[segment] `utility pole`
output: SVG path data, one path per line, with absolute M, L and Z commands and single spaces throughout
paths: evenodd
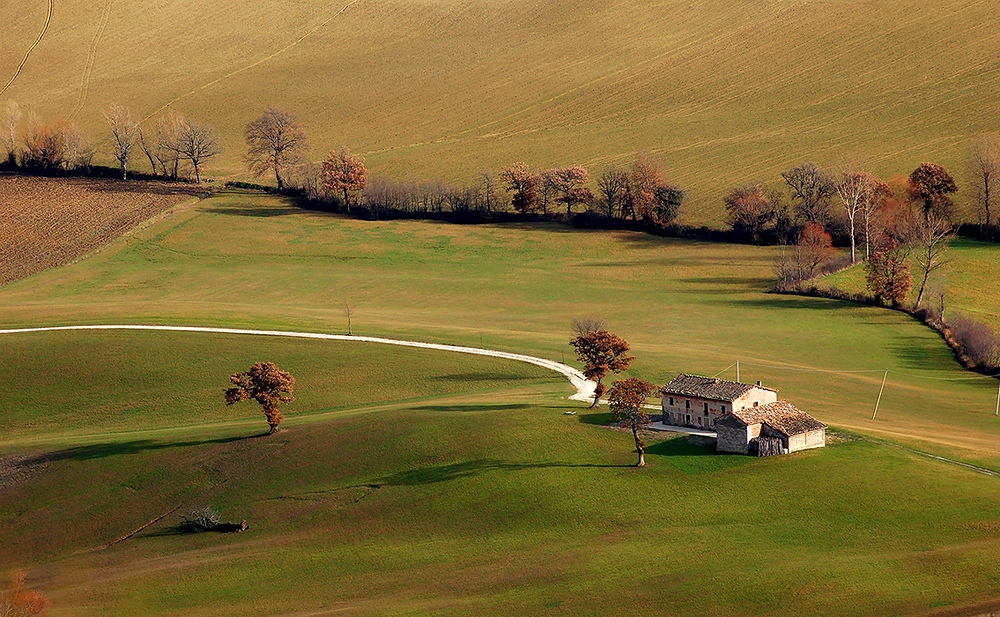
M 995 415 L 1000 416 L 1000 380 L 998 380 L 998 391 L 996 407 Z
M 737 360 L 736 363 L 736 381 L 740 383 L 740 371 L 739 360 Z
M 882 382 L 872 415 L 872 420 L 876 420 L 875 419 L 880 401 L 883 392 L 887 377 L 888 369 L 886 369 L 884 375 Z

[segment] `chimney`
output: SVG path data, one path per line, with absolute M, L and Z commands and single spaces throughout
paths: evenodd
M 757 386 L 760 387 L 762 386 L 762 383 L 759 379 L 756 383 Z

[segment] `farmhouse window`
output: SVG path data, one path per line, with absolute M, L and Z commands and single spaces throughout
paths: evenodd
M 704 415 L 708 415 L 709 407 L 709 405 L 706 401 L 704 404 Z
M 721 408 L 721 413 L 726 413 L 726 407 L 724 404 L 720 406 Z
M 673 397 L 669 397 L 669 405 L 673 406 L 674 404 L 674 399 Z
M 688 399 L 686 399 L 685 403 L 685 407 L 686 409 L 690 409 L 691 405 L 691 401 Z
M 755 401 L 753 404 L 753 407 L 758 407 L 758 402 Z

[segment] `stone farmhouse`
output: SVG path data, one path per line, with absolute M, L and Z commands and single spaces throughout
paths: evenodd
M 764 387 L 759 382 L 755 385 L 695 375 L 681 374 L 661 388 L 663 417 L 664 424 L 714 429 L 718 420 L 724 415 L 748 408 L 758 407 L 777 400 L 777 390 Z
M 799 410 L 786 401 L 781 400 L 754 407 L 744 408 L 725 415 L 716 422 L 717 450 L 736 453 L 760 455 L 786 454 L 800 450 L 824 447 L 826 426 L 808 414 Z
M 717 435 L 717 447 L 718 451 L 760 455 L 785 454 L 800 450 L 825 446 L 825 425 L 786 401 L 778 400 L 776 390 L 762 386 L 760 382 L 755 385 L 695 375 L 680 374 L 661 389 L 663 417 L 663 424 L 715 430 Z

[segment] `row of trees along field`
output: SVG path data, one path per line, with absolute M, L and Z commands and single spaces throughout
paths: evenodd
M 497 171 L 483 170 L 471 186 L 453 186 L 441 180 L 416 182 L 369 176 L 363 160 L 341 145 L 319 163 L 310 161 L 308 136 L 293 113 L 272 107 L 244 126 L 245 164 L 255 177 L 272 176 L 279 191 L 294 193 L 314 207 L 352 212 L 364 217 L 381 218 L 458 214 L 472 220 L 494 220 L 514 217 L 543 219 L 558 218 L 583 226 L 603 227 L 628 226 L 639 229 L 680 231 L 675 223 L 686 193 L 676 184 L 667 180 L 661 165 L 650 156 L 640 153 L 629 167 L 610 166 L 594 177 L 581 165 L 535 170 L 519 161 Z M 753 243 L 796 244 L 800 237 L 816 238 L 818 225 L 838 244 L 850 245 L 852 263 L 857 260 L 858 244 L 863 244 L 866 259 L 883 230 L 887 204 L 907 203 L 913 177 L 896 176 L 885 182 L 861 165 L 846 165 L 835 171 L 825 170 L 808 162 L 782 172 L 782 185 L 768 187 L 759 182 L 733 187 L 723 199 L 731 229 L 729 238 Z M 108 127 L 107 144 L 124 180 L 136 157 L 147 159 L 152 176 L 174 179 L 186 178 L 201 183 L 203 167 L 222 151 L 213 127 L 171 111 L 143 122 L 127 107 L 113 104 L 104 114 Z M 13 100 L 3 107 L 2 122 L 7 167 L 44 172 L 87 172 L 97 151 L 77 125 L 65 122 L 47 124 L 33 112 L 23 113 Z M 989 240 L 997 237 L 996 205 L 1000 167 L 1000 139 L 991 133 L 973 138 L 969 164 L 974 183 L 979 235 Z M 934 197 L 934 210 L 946 223 L 959 224 L 953 202 Z M 929 163 L 920 167 L 928 173 L 942 172 L 953 185 L 950 175 Z

